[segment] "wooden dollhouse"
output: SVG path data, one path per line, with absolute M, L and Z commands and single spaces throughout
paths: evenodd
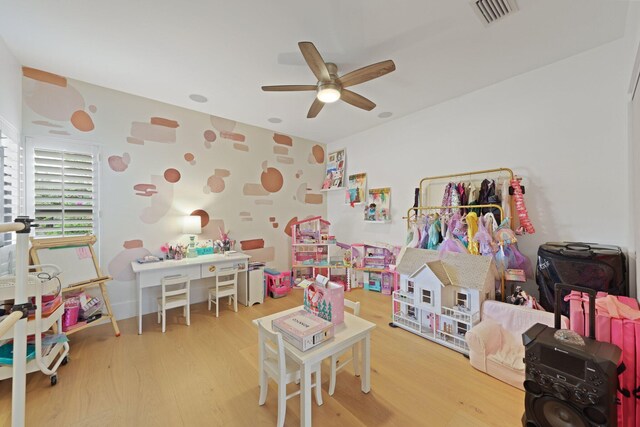
M 484 301 L 495 297 L 495 285 L 498 274 L 492 258 L 467 254 L 448 253 L 442 259 L 437 251 L 411 248 L 404 248 L 399 257 L 399 261 L 396 269 L 399 276 L 399 288 L 393 294 L 393 323 L 397 326 L 467 355 L 468 348 L 465 338 L 466 332 L 480 320 L 481 305 Z
M 342 284 L 346 290 L 350 290 L 350 264 L 351 250 L 350 246 L 337 242 L 334 236 L 330 235 L 330 223 L 319 216 L 296 222 L 291 225 L 292 245 L 292 277 L 295 284 L 305 279 L 313 279 L 319 274 L 329 278 L 332 282 Z
M 363 287 L 367 290 L 380 292 L 389 296 L 397 285 L 397 275 L 394 269 L 396 261 L 396 256 L 401 248 L 383 243 L 364 243 L 351 245 L 351 268 L 352 276 L 351 281 L 352 287 Z

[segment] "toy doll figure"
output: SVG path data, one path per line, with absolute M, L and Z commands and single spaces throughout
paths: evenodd
M 372 221 L 376 220 L 376 205 L 375 203 L 371 203 L 368 208 L 367 211 L 367 220 L 371 220 Z

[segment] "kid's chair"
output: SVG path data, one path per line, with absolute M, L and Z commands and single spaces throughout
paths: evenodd
M 229 305 L 231 305 L 231 298 L 233 298 L 234 306 L 234 311 L 237 312 L 237 283 L 238 269 L 229 268 L 227 269 L 218 269 L 216 272 L 216 278 L 215 287 L 209 289 L 208 300 L 208 310 L 211 310 L 211 304 L 214 303 L 216 307 L 216 317 L 219 317 L 219 299 L 225 297 L 229 297 Z
M 183 307 L 183 314 L 186 319 L 186 326 L 190 325 L 190 277 L 182 274 L 181 276 L 165 277 L 161 279 L 162 293 L 161 297 L 157 297 L 158 311 L 158 323 L 162 322 L 162 332 L 165 333 L 166 329 L 166 311 L 172 308 Z
M 353 361 L 355 375 L 358 376 L 360 375 L 359 365 L 360 343 L 357 343 L 351 347 L 352 356 L 347 356 L 348 351 L 339 355 L 333 354 L 330 359 L 331 370 L 329 390 L 329 395 L 333 396 L 335 389 L 337 371 L 341 369 L 350 362 Z M 360 302 L 355 302 L 345 299 L 344 301 L 344 305 L 352 310 L 355 316 L 359 316 L 360 308 Z
M 296 362 L 285 356 L 283 339 L 280 333 L 270 331 L 264 327 L 261 321 L 258 321 L 259 339 L 260 387 L 259 405 L 264 405 L 267 397 L 269 376 L 278 384 L 278 410 L 277 427 L 283 427 L 286 411 L 286 400 L 300 394 L 300 390 L 287 395 L 286 390 L 287 384 L 300 381 L 300 370 L 299 366 Z M 315 374 L 315 383 L 311 386 L 315 388 L 315 399 L 318 406 L 323 404 L 321 392 L 321 364 L 319 363 L 312 368 L 312 375 Z

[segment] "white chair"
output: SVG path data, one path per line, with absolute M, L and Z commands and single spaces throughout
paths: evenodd
M 158 311 L 158 323 L 162 322 L 162 332 L 166 332 L 166 311 L 172 308 L 183 307 L 183 315 L 186 319 L 186 324 L 190 326 L 190 280 L 189 276 L 183 275 L 178 276 L 169 276 L 161 279 L 162 293 L 161 297 L 157 297 Z
M 237 312 L 237 287 L 238 269 L 229 268 L 227 269 L 221 269 L 216 271 L 216 280 L 215 287 L 209 288 L 208 305 L 208 309 L 211 310 L 211 305 L 213 302 L 216 306 L 216 317 L 219 317 L 219 299 L 225 297 L 229 297 L 229 305 L 231 305 L 231 300 L 233 297 L 234 307 L 234 311 Z
M 285 355 L 284 344 L 283 339 L 281 334 L 267 330 L 260 321 L 258 321 L 259 337 L 259 363 L 261 367 L 260 374 L 260 388 L 259 405 L 264 405 L 267 397 L 269 376 L 278 384 L 278 411 L 277 426 L 282 427 L 284 423 L 286 411 L 286 400 L 301 393 L 300 389 L 288 395 L 286 393 L 287 384 L 300 381 L 300 368 L 297 363 Z M 321 392 L 321 364 L 319 363 L 312 368 L 312 374 L 315 374 L 315 382 L 310 386 L 315 387 L 315 398 L 316 402 L 319 406 L 323 404 Z
M 335 389 L 337 371 L 341 369 L 350 362 L 353 361 L 355 375 L 360 376 L 359 363 L 359 357 L 360 353 L 359 348 L 359 343 L 356 343 L 351 349 L 351 356 L 347 355 L 348 351 L 339 355 L 335 355 L 331 356 L 330 361 L 331 369 L 329 391 L 329 395 L 333 396 Z M 355 302 L 345 299 L 344 301 L 344 305 L 352 310 L 355 316 L 359 316 L 360 308 L 360 302 Z

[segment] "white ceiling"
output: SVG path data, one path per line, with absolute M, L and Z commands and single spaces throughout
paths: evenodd
M 582 0 L 517 0 L 520 12 L 485 29 L 466 0 L 325 0 L 321 2 L 294 0 L 181 0 L 120 0 L 102 1 L 0 0 L 0 35 L 23 64 L 114 89 L 318 141 L 330 142 L 617 39 L 624 34 L 628 3 L 624 1 Z M 315 93 L 264 93 L 260 85 L 285 84 L 315 84 L 315 79 L 297 49 L 297 41 L 313 41 L 326 62 L 336 62 L 341 74 L 381 60 L 394 59 L 398 70 L 378 79 L 351 88 L 379 105 L 370 113 L 340 102 L 326 106 L 315 120 L 305 118 Z M 209 97 L 207 104 L 197 104 L 187 97 L 194 92 Z M 380 112 L 393 112 L 392 118 L 377 118 Z M 282 118 L 280 125 L 267 122 L 270 117 Z

